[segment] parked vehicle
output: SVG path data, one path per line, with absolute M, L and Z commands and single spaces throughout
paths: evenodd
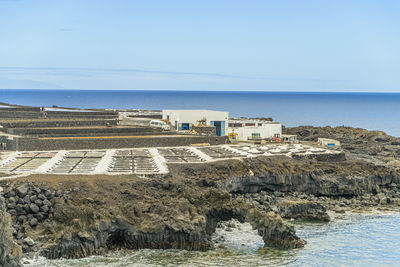
M 166 131 L 169 131 L 170 130 L 170 126 L 165 122 L 160 120 L 151 120 L 150 122 L 150 126 L 152 127 L 156 127 L 161 128 Z

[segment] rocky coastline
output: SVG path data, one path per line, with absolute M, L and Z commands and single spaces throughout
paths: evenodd
M 400 155 L 400 139 L 381 133 L 346 127 L 305 127 L 285 128 L 285 133 L 298 134 L 300 141 L 315 143 L 317 136 L 341 140 L 343 153 L 338 157 L 312 157 L 308 158 L 262 157 L 223 161 L 204 164 L 169 164 L 170 173 L 165 175 L 155 175 L 145 178 L 130 176 L 71 176 L 37 175 L 1 182 L 0 203 L 1 209 L 0 244 L 12 244 L 0 249 L 0 263 L 6 266 L 18 266 L 21 250 L 25 253 L 37 251 L 48 258 L 80 258 L 121 248 L 134 249 L 145 248 L 164 249 L 171 248 L 193 250 L 206 250 L 214 247 L 210 237 L 219 223 L 233 219 L 250 223 L 263 239 L 266 246 L 284 249 L 303 247 L 307 242 L 297 237 L 291 220 L 308 220 L 326 222 L 330 220 L 329 212 L 343 213 L 348 211 L 359 212 L 368 212 L 375 209 L 399 211 L 400 199 L 400 169 L 398 159 Z

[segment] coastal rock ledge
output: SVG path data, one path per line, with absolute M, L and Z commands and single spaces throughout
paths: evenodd
M 173 171 L 167 175 L 153 176 L 148 179 L 129 176 L 83 176 L 73 175 L 61 177 L 52 175 L 33 176 L 1 183 L 8 203 L 21 203 L 26 206 L 24 198 L 28 195 L 35 196 L 36 191 L 47 192 L 49 208 L 44 216 L 34 224 L 26 218 L 34 211 L 30 208 L 18 227 L 19 231 L 14 236 L 24 247 L 24 251 L 39 250 L 41 255 L 51 259 L 60 258 L 80 258 L 92 255 L 103 254 L 110 250 L 121 249 L 171 249 L 204 250 L 213 248 L 212 236 L 219 222 L 233 219 L 250 223 L 263 239 L 266 246 L 285 249 L 304 247 L 306 242 L 295 235 L 294 227 L 286 222 L 275 211 L 264 212 L 244 198 L 234 197 L 221 186 L 221 177 L 197 176 L 187 176 L 184 172 L 194 170 L 190 164 L 181 171 L 182 166 L 170 166 Z M 12 216 L 13 224 L 17 225 L 21 215 L 17 213 Z M 25 245 L 25 238 L 30 238 L 35 246 Z M 26 188 L 28 192 L 18 193 L 20 188 Z
M 19 263 L 22 256 L 22 252 L 21 247 L 14 242 L 12 232 L 11 219 L 10 215 L 6 212 L 5 199 L 0 196 L 0 266 L 5 267 L 16 267 L 23 266 Z
M 342 210 L 350 206 L 373 205 L 378 201 L 380 206 L 399 205 L 400 168 L 393 166 L 384 166 L 361 160 L 338 158 L 333 161 L 329 158 L 313 158 L 261 157 L 256 158 L 236 159 L 200 164 L 169 164 L 170 174 L 149 176 L 145 178 L 129 175 L 112 176 L 104 175 L 89 176 L 71 175 L 66 176 L 52 175 L 35 175 L 1 183 L 9 210 L 15 210 L 11 215 L 12 225 L 18 225 L 19 231 L 14 236 L 23 240 L 30 238 L 41 253 L 48 258 L 80 258 L 121 248 L 132 249 L 173 249 L 204 250 L 214 248 L 211 237 L 219 223 L 233 219 L 251 224 L 263 239 L 266 246 L 285 249 L 302 247 L 307 243 L 296 235 L 293 225 L 281 218 L 329 221 L 325 205 Z M 40 194 L 43 200 L 38 211 L 27 203 Z M 33 225 L 28 218 L 29 214 L 40 218 Z M 22 211 L 13 206 L 23 205 L 26 215 L 20 220 Z M 44 203 L 49 209 L 43 209 Z

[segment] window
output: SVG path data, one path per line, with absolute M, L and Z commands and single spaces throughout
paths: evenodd
M 252 133 L 252 139 L 260 139 L 261 138 L 260 133 Z

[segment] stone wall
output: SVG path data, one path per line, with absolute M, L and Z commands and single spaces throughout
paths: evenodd
M 0 137 L 0 144 L 2 143 L 6 143 L 6 150 L 16 150 L 16 141 L 15 139 L 11 139 L 6 136 L 1 136 Z M 0 145 L 0 150 L 1 152 L 2 148 Z M 0 134 L 1 135 L 1 132 Z
M 6 128 L 28 128 L 51 127 L 66 127 L 87 126 L 96 126 L 113 125 L 117 125 L 117 121 L 114 119 L 105 119 L 95 120 L 91 119 L 85 120 L 53 120 L 41 119 L 43 120 L 21 121 L 12 122 L 8 121 L 0 121 L 0 125 Z
M 49 150 L 65 150 L 88 149 L 100 149 L 123 148 L 155 147 L 176 146 L 188 146 L 192 144 L 207 143 L 211 145 L 225 144 L 228 140 L 226 136 L 220 137 L 199 136 L 185 135 L 180 136 L 145 137 L 131 138 L 121 138 L 117 137 L 107 138 L 91 138 L 57 139 L 48 139 L 26 138 L 17 138 L 16 149 L 20 151 Z
M 0 110 L 0 118 L 5 119 L 28 119 L 39 118 L 43 116 L 40 112 L 28 111 L 11 111 L 5 110 L 7 111 L 2 110 L 1 112 Z
M 342 161 L 346 160 L 346 158 L 345 153 L 341 152 L 342 153 L 333 153 L 329 154 L 325 153 L 317 154 L 318 153 L 312 154 L 294 154 L 293 153 L 292 158 L 301 160 L 304 159 L 313 159 L 319 161 L 330 161 L 328 162 Z
M 216 136 L 216 130 L 215 126 L 193 126 L 193 130 L 196 131 L 197 134 L 202 135 L 212 136 Z
M 0 112 L 3 111 L 34 111 L 39 112 L 40 110 L 40 108 L 38 107 L 10 107 L 6 108 L 2 107 L 1 109 L 0 107 Z M 1 102 L 0 105 L 2 104 Z
M 7 133 L 18 135 L 28 135 L 51 136 L 56 136 L 63 135 L 61 136 L 70 135 L 88 135 L 109 134 L 127 134 L 156 133 L 162 132 L 162 128 L 142 127 L 128 127 L 124 128 L 118 127 L 104 127 L 100 128 L 96 127 L 97 128 L 53 128 L 49 129 L 43 128 L 11 128 L 7 129 Z

